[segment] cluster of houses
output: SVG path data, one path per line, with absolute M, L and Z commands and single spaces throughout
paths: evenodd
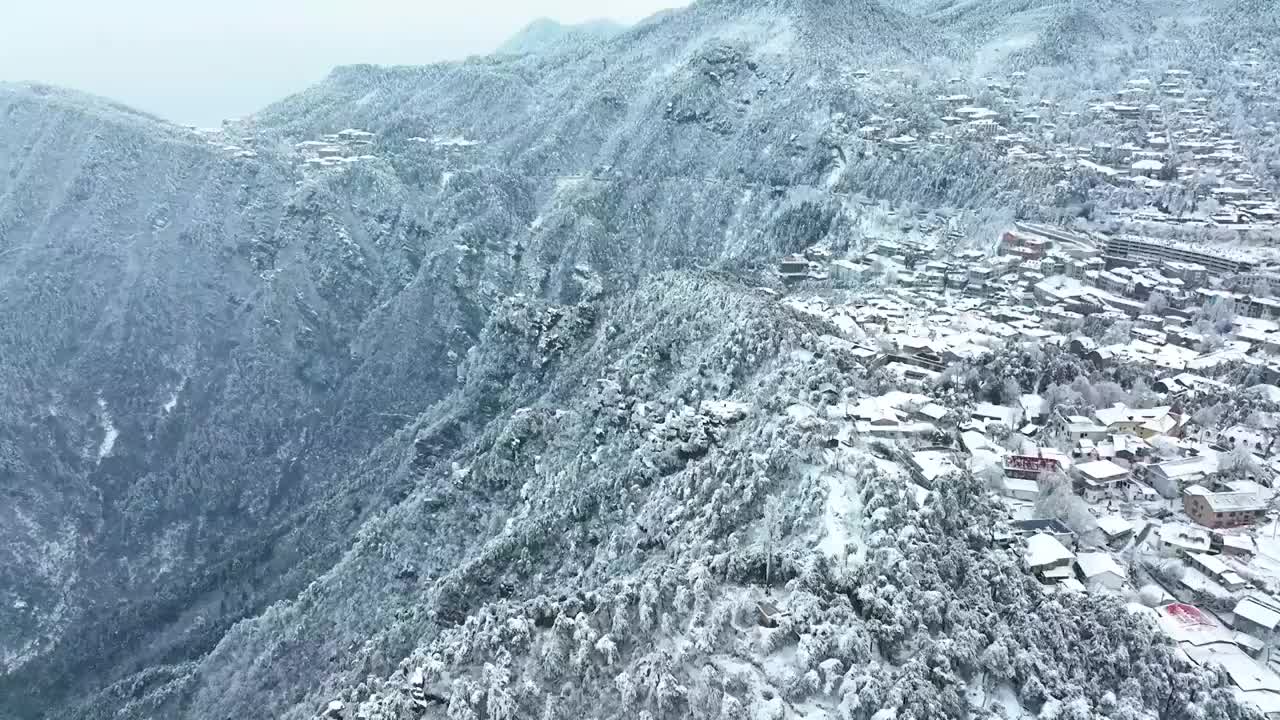
M 1017 329 L 1004 333 L 1049 342 L 1069 341 L 1054 329 L 1089 319 L 1108 322 L 1127 321 L 1131 326 L 1128 335 L 1104 347 L 1084 347 L 1094 361 L 1104 364 L 1129 359 L 1153 364 L 1162 371 L 1203 371 L 1237 360 L 1257 366 L 1272 383 L 1280 379 L 1280 365 L 1273 359 L 1280 351 L 1280 298 L 1272 297 L 1270 287 L 1280 288 L 1280 252 L 1275 248 L 1193 244 L 1132 236 L 1102 236 L 1021 222 L 1001 236 L 995 256 L 973 250 L 954 253 L 950 259 L 933 259 L 930 245 L 887 239 L 870 243 L 863 257 L 834 259 L 823 251 L 785 258 L 778 269 L 781 280 L 791 286 L 881 290 L 884 295 L 920 298 L 912 306 L 942 305 L 980 309 Z M 1208 334 L 1196 329 L 1196 312 L 1213 302 L 1224 306 L 1224 314 L 1234 314 L 1229 329 L 1219 328 Z
M 1063 413 L 1038 394 L 1023 394 L 1014 402 L 956 407 L 929 392 L 940 371 L 959 359 L 980 359 L 1011 337 L 1038 342 L 1033 315 L 1013 308 L 982 308 L 970 301 L 914 307 L 899 296 L 866 298 L 858 304 L 837 304 L 817 298 L 782 300 L 794 312 L 824 317 L 840 330 L 815 340 L 824 352 L 845 352 L 868 367 L 890 369 L 903 379 L 902 387 L 877 395 L 855 396 L 828 384 L 818 389 L 831 447 L 867 447 L 911 477 L 917 503 L 928 503 L 935 490 L 966 469 L 986 478 L 1009 512 L 1006 524 L 991 528 L 997 540 L 1023 539 L 1026 565 L 1048 593 L 1102 593 L 1136 596 L 1138 588 L 1154 581 L 1164 597 L 1155 607 L 1131 602 L 1131 611 L 1144 613 L 1172 636 L 1192 662 L 1224 661 L 1241 697 L 1267 714 L 1280 712 L 1280 675 L 1270 666 L 1268 648 L 1280 638 L 1280 543 L 1270 519 L 1280 462 L 1275 441 L 1280 434 L 1239 424 L 1202 428 L 1178 408 L 1201 393 L 1219 394 L 1228 384 L 1186 370 L 1161 377 L 1151 388 L 1162 404 L 1142 408 L 1119 403 L 1084 414 Z M 1045 499 L 1052 492 L 1066 493 L 1086 513 L 1090 527 L 1081 528 L 1079 516 L 1041 514 Z M 1196 616 L 1197 628 L 1182 627 L 1190 612 Z M 1139 570 L 1148 565 L 1160 566 L 1161 575 Z
M 1024 73 L 1013 73 L 1007 80 L 987 77 L 975 85 L 953 78 L 932 105 L 933 114 L 922 119 L 915 107 L 909 117 L 896 103 L 885 101 L 882 113 L 865 118 L 855 135 L 892 152 L 918 152 L 929 146 L 947 146 L 970 141 L 991 147 L 1015 167 L 1051 173 L 1060 182 L 1083 176 L 1119 188 L 1146 193 L 1146 208 L 1122 211 L 1114 219 L 1123 224 L 1227 229 L 1236 233 L 1280 228 L 1280 204 L 1251 171 L 1243 147 L 1226 122 L 1213 116 L 1213 101 L 1203 82 L 1187 70 L 1170 68 L 1158 73 L 1139 69 L 1110 96 L 1096 98 L 1084 105 L 1067 107 L 1052 99 L 1037 97 L 1026 91 Z M 1245 97 L 1265 96 L 1267 84 L 1260 82 L 1267 70 L 1261 56 L 1251 55 L 1237 63 L 1245 78 L 1239 86 Z M 1194 207 L 1173 213 L 1156 202 L 1172 185 L 1197 199 Z M 1280 132 L 1277 122 L 1251 129 L 1258 135 L 1272 136 Z M 1083 145 L 1066 140 L 1083 134 L 1106 139 Z
M 1021 540 L 1025 563 L 1047 593 L 1110 593 L 1137 600 L 1128 605 L 1172 637 L 1188 661 L 1222 666 L 1239 696 L 1269 717 L 1280 717 L 1280 668 L 1272 665 L 1270 649 L 1280 638 L 1280 530 L 1275 479 L 1280 473 L 1280 416 L 1218 421 L 1189 411 L 1199 399 L 1259 394 L 1280 402 L 1280 298 L 1280 250 L 1256 239 L 1280 227 L 1280 206 L 1249 169 L 1242 144 L 1214 114 L 1213 100 L 1190 71 L 1173 68 L 1157 72 L 1138 71 L 1114 94 L 1074 108 L 1026 95 L 1023 75 L 985 79 L 980 87 L 956 79 L 935 101 L 936 116 L 924 122 L 887 102 L 855 132 L 867 142 L 896 154 L 964 141 L 990 145 L 1016 165 L 1050 170 L 1061 180 L 1085 177 L 1145 196 L 1152 207 L 1122 211 L 1107 233 L 1020 222 L 999 237 L 993 251 L 949 252 L 945 238 L 923 239 L 908 233 L 863 241 L 855 257 L 838 257 L 819 247 L 785 258 L 777 269 L 790 310 L 823 318 L 839 330 L 816 339 L 824 352 L 838 352 L 902 382 L 891 391 L 860 397 L 826 385 L 820 394 L 829 447 L 865 447 L 914 481 L 916 502 L 927 503 L 940 485 L 966 469 L 983 478 L 1008 511 L 1007 520 L 991 530 L 1001 541 Z M 1099 370 L 1132 365 L 1150 379 L 1142 396 L 1084 412 L 1054 406 L 1056 399 L 1028 393 L 1000 403 L 953 406 L 938 381 L 961 361 L 979 361 L 1010 341 L 1062 347 Z M 1268 63 L 1256 49 L 1238 62 L 1240 92 L 1266 99 Z M 1079 128 L 1109 140 L 1082 146 L 1061 141 Z M 1178 193 L 1196 197 L 1185 212 L 1153 200 Z M 1250 133 L 1273 137 L 1280 128 L 1272 121 Z M 856 77 L 894 79 L 887 71 L 862 71 Z
M 258 137 L 250 122 L 239 119 L 229 119 L 224 121 L 220 127 L 200 128 L 193 126 L 187 126 L 187 130 L 204 142 L 230 157 L 239 160 L 251 160 L 260 156 L 257 149 Z
M 294 147 L 298 160 L 305 169 L 315 170 L 342 166 L 377 159 L 373 152 L 377 136 L 371 132 L 353 128 L 326 135 L 316 140 L 307 140 L 297 143 Z
M 1233 137 L 1226 123 L 1213 117 L 1210 96 L 1187 71 L 1171 69 L 1155 80 L 1141 72 L 1112 98 L 1092 103 L 1087 112 L 1096 119 L 1111 124 L 1115 135 L 1126 140 L 1118 143 L 1100 143 L 1076 150 L 1079 168 L 1114 184 L 1129 184 L 1142 189 L 1158 191 L 1173 183 L 1189 190 L 1204 186 L 1208 198 L 1217 201 L 1218 209 L 1211 213 L 1172 215 L 1153 206 L 1124 219 L 1142 222 L 1231 226 L 1246 230 L 1257 224 L 1273 227 L 1280 214 L 1274 198 L 1246 168 L 1247 160 L 1239 141 Z
M 1199 398 L 1262 392 L 1273 402 L 1280 398 L 1280 330 L 1269 301 L 1224 290 L 1239 274 L 1265 271 L 1266 261 L 1225 252 L 1202 258 L 1185 251 L 1140 257 L 1132 247 L 1124 257 L 1098 239 L 1042 226 L 1020 226 L 1001 236 L 999 256 L 933 260 L 927 243 L 876 243 L 869 257 L 847 262 L 856 267 L 901 268 L 897 284 L 850 284 L 857 292 L 836 291 L 848 270 L 822 254 L 791 258 L 810 296 L 793 293 L 780 299 L 791 311 L 822 318 L 837 330 L 816 340 L 823 352 L 842 352 L 871 371 L 882 370 L 902 383 L 883 395 L 855 396 L 826 385 L 819 392 L 832 446 L 867 446 L 912 478 L 918 502 L 927 502 L 939 485 L 965 469 L 985 478 L 1008 510 L 1007 524 L 992 529 L 1002 539 L 1023 538 L 1026 564 L 1048 593 L 1075 592 L 1132 594 L 1154 582 L 1166 596 L 1156 607 L 1132 604 L 1172 635 L 1193 662 L 1224 661 L 1242 697 L 1268 714 L 1280 712 L 1280 676 L 1270 667 L 1268 648 L 1280 638 L 1280 540 L 1276 540 L 1274 480 L 1280 472 L 1280 417 L 1208 425 L 1193 421 L 1186 408 Z M 1081 413 L 1052 406 L 1053 399 L 1030 393 L 996 403 L 954 406 L 936 389 L 944 371 L 964 361 L 980 361 L 1013 340 L 1028 346 L 1055 344 L 1097 368 L 1128 364 L 1143 368 L 1152 378 L 1140 406 L 1118 403 Z M 1206 342 L 1193 319 L 1200 304 L 1230 301 L 1220 320 L 1220 344 Z M 1251 365 L 1271 384 L 1247 388 L 1217 371 L 1226 363 Z M 1086 317 L 1124 329 L 1102 344 L 1077 333 Z M 1066 493 L 1072 512 L 1045 500 L 1052 493 Z M 1204 627 L 1183 627 L 1192 613 Z

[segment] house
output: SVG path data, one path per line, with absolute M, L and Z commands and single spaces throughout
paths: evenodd
M 1168 554 L 1176 555 L 1191 552 L 1209 552 L 1212 545 L 1211 537 L 1208 531 L 1179 523 L 1166 523 L 1160 527 L 1154 538 L 1156 547 Z
M 1002 480 L 1001 494 L 1014 499 L 1029 501 L 1034 501 L 1038 498 L 1040 490 L 1039 485 L 1035 480 L 1025 479 L 1014 477 L 1007 477 Z
M 1271 597 L 1257 594 L 1252 594 L 1238 601 L 1233 610 L 1233 627 L 1237 630 L 1262 638 L 1272 635 L 1280 624 L 1280 602 Z
M 788 614 L 780 610 L 770 602 L 764 601 L 757 602 L 757 621 L 760 626 L 768 628 L 776 628 L 780 620 Z
M 955 458 L 955 452 L 948 448 L 932 448 L 909 453 L 906 458 L 908 467 L 914 476 L 928 488 L 934 487 L 937 480 L 950 474 L 960 472 L 960 467 Z
M 1000 449 L 990 442 L 984 434 L 975 430 L 968 430 L 960 433 L 960 445 L 964 450 L 972 455 L 981 451 L 997 451 Z
M 1067 416 L 1065 420 L 1065 429 L 1074 444 L 1079 444 L 1082 439 L 1097 441 L 1104 440 L 1108 434 L 1108 428 L 1083 416 Z
M 1248 587 L 1248 582 L 1241 576 L 1233 570 L 1218 556 L 1202 553 L 1190 552 L 1185 555 L 1195 569 L 1211 578 L 1229 591 L 1237 591 Z
M 915 412 L 922 419 L 928 422 L 937 423 L 943 420 L 949 412 L 947 408 L 937 403 L 929 402 L 918 408 Z
M 1090 591 L 1096 591 L 1100 589 L 1117 590 L 1125 583 L 1127 576 L 1125 572 L 1109 553 L 1103 552 L 1086 552 L 1076 556 L 1076 562 L 1080 579 Z
M 880 396 L 860 399 L 856 404 L 838 404 L 827 408 L 828 415 L 836 419 L 847 418 L 855 420 L 854 429 L 858 434 L 885 439 L 905 440 L 910 439 L 930 439 L 937 433 L 937 427 L 931 423 L 916 419 L 917 414 L 909 409 L 929 402 L 928 398 L 922 395 L 893 391 Z
M 1076 451 L 1078 455 L 1087 460 L 1109 460 L 1123 467 L 1128 468 L 1141 459 L 1149 455 L 1152 451 L 1150 444 L 1145 440 L 1133 435 L 1119 434 L 1113 434 L 1103 441 L 1095 442 L 1088 439 L 1082 439 Z
M 1164 169 L 1164 163 L 1158 160 L 1152 159 L 1142 159 L 1131 164 L 1131 173 L 1133 176 L 1150 177 L 1157 177 Z
M 896 419 L 883 418 L 873 421 L 855 421 L 854 426 L 855 433 L 873 438 L 896 440 L 928 440 L 934 437 L 938 432 L 937 427 L 930 423 L 924 422 L 901 422 Z
M 1160 435 L 1178 435 L 1185 420 L 1181 416 L 1171 413 L 1171 407 L 1161 407 L 1146 409 L 1130 408 L 1119 402 L 1114 407 L 1097 410 L 1095 416 L 1099 424 L 1104 426 L 1112 433 L 1126 433 L 1136 435 L 1145 439 Z
M 1075 547 L 1076 541 L 1075 535 L 1062 521 L 1055 518 L 1042 518 L 1038 519 L 1015 521 L 1010 524 L 1013 534 L 1019 537 L 1028 538 L 1037 534 L 1046 534 L 1051 535 L 1064 545 L 1070 547 Z
M 833 282 L 839 287 L 850 287 L 856 285 L 870 277 L 872 273 L 870 266 L 865 264 L 843 259 L 838 259 L 830 263 L 830 272 Z
M 925 384 L 929 384 L 937 382 L 941 376 L 941 371 L 927 368 L 918 363 L 904 362 L 903 358 L 891 357 L 889 361 L 882 366 L 886 372 L 906 382 L 917 382 Z
M 1262 717 L 1274 718 L 1280 715 L 1280 677 L 1269 667 L 1269 663 L 1261 663 L 1249 655 L 1262 651 L 1262 644 L 1249 634 L 1224 628 L 1211 616 L 1190 605 L 1174 603 L 1158 609 L 1160 628 L 1177 642 L 1178 648 L 1187 660 L 1198 666 L 1216 666 L 1222 669 L 1233 685 L 1232 692 L 1242 701 L 1255 707 Z
M 1183 492 L 1184 510 L 1197 524 L 1210 528 L 1231 527 L 1255 523 L 1264 517 L 1267 507 L 1265 502 L 1259 494 L 1251 492 L 1212 492 L 1198 485 L 1193 485 Z
M 1097 523 L 1099 529 L 1106 538 L 1108 543 L 1113 543 L 1125 540 L 1134 534 L 1134 527 L 1132 522 L 1119 515 L 1112 514 L 1098 518 Z
M 1147 466 L 1148 476 L 1154 484 L 1164 482 L 1167 487 L 1174 488 L 1180 492 L 1190 485 L 1205 484 L 1219 474 L 1219 454 L 1211 451 L 1205 453 L 1153 464 Z
M 1017 408 L 996 405 L 989 403 L 978 403 L 971 414 L 973 419 L 988 423 L 994 422 L 999 423 L 1012 430 L 1019 427 L 1019 414 Z
M 337 133 L 338 139 L 344 142 L 355 143 L 371 143 L 376 136 L 371 132 L 354 129 L 346 129 Z
M 1044 583 L 1052 584 L 1073 576 L 1072 565 L 1076 556 L 1069 550 L 1053 535 L 1038 533 L 1027 539 L 1027 546 L 1024 556 L 1031 571 Z
M 1089 502 L 1101 502 L 1126 490 L 1130 477 L 1129 471 L 1109 460 L 1098 460 L 1090 462 L 1082 463 L 1074 466 L 1072 472 L 1076 479 L 1079 491 Z
M 1068 351 L 1079 357 L 1084 358 L 1099 348 L 1095 340 L 1087 337 L 1082 336 L 1072 339 L 1068 346 Z
M 1057 471 L 1063 468 L 1063 461 L 1055 456 L 1042 453 L 1034 456 L 1017 454 L 1006 457 L 1004 469 L 1005 476 L 1030 480 L 1038 480 L 1043 474 Z
M 792 255 L 783 258 L 779 263 L 779 275 L 785 280 L 798 280 L 809 279 L 811 275 L 811 265 L 809 260 L 801 255 Z
M 1222 555 L 1240 557 L 1247 559 L 1256 553 L 1256 547 L 1251 537 L 1247 535 L 1214 533 L 1213 540 Z

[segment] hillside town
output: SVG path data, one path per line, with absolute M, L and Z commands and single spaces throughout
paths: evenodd
M 1197 231 L 1239 237 L 1275 229 L 1280 218 L 1276 198 L 1255 175 L 1237 129 L 1254 136 L 1272 138 L 1280 129 L 1274 121 L 1237 128 L 1214 105 L 1216 93 L 1207 80 L 1188 69 L 1170 67 L 1162 69 L 1122 68 L 1125 79 L 1110 93 L 1068 105 L 1042 93 L 1024 71 L 972 81 L 953 78 L 924 105 L 914 100 L 920 89 L 910 85 L 903 89 L 900 71 L 860 72 L 855 80 L 882 92 L 880 111 L 857 120 L 856 136 L 889 153 L 914 153 L 972 143 L 1001 157 L 1012 172 L 1044 174 L 1062 195 L 1108 196 L 1108 212 L 1093 217 L 1141 232 Z M 1234 92 L 1261 107 L 1272 107 L 1277 103 L 1265 81 L 1269 65 L 1260 49 L 1254 48 L 1234 61 Z
M 1280 637 L 1280 556 L 1275 483 L 1280 461 L 1280 302 L 1270 294 L 1280 262 L 1272 248 L 1202 245 L 1124 234 L 1106 236 L 1034 224 L 1018 224 L 1001 234 L 992 253 L 973 251 L 950 261 L 935 260 L 933 245 L 872 240 L 864 258 L 834 258 L 822 248 L 784 259 L 778 269 L 785 307 L 832 330 L 816 338 L 813 353 L 837 353 L 866 370 L 871 391 L 827 384 L 814 388 L 815 431 L 827 433 L 834 456 L 869 448 L 880 464 L 910 477 L 923 504 L 957 472 L 973 472 L 1003 501 L 1008 517 L 996 532 L 1008 541 L 1026 540 L 1025 562 L 1047 593 L 1107 593 L 1126 598 L 1131 611 L 1149 615 L 1195 663 L 1215 662 L 1226 668 L 1240 696 L 1269 716 L 1280 714 L 1280 657 L 1270 652 Z

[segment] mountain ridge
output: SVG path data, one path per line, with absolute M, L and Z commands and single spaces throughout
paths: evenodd
M 606 19 L 599 19 L 570 24 L 564 24 L 544 16 L 531 22 L 498 47 L 493 54 L 502 55 L 514 55 L 554 51 L 558 46 L 606 41 L 626 31 L 627 25 Z

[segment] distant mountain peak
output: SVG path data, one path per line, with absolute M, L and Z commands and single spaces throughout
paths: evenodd
M 506 55 L 529 54 L 539 53 L 565 45 L 605 41 L 620 34 L 627 29 L 626 25 L 607 19 L 597 19 L 575 24 L 565 24 L 550 18 L 543 17 L 533 21 L 497 48 L 496 53 Z

